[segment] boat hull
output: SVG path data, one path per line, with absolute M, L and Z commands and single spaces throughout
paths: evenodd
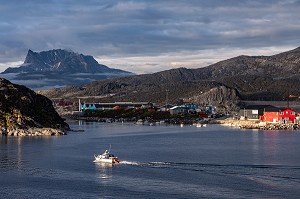
M 112 158 L 103 158 L 95 156 L 95 158 L 94 162 L 110 163 L 120 163 L 120 160 L 117 158 L 116 157 Z

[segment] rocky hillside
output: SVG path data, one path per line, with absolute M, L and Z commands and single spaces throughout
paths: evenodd
M 79 87 L 74 86 L 57 89 L 52 89 L 38 92 L 51 98 L 61 97 L 66 99 L 77 100 L 77 97 L 83 97 L 88 98 L 90 95 L 90 100 L 95 101 L 107 102 L 124 101 L 142 101 L 153 102 L 158 104 L 175 103 L 182 99 L 185 101 L 196 101 L 202 104 L 213 104 L 225 106 L 229 109 L 233 108 L 231 99 L 238 102 L 240 98 L 238 92 L 234 89 L 225 86 L 220 82 L 208 80 L 197 80 L 191 76 L 193 76 L 189 69 L 182 68 L 153 74 L 132 76 L 109 80 L 98 81 Z M 200 100 L 202 95 L 209 93 L 213 93 L 215 92 L 214 88 L 218 88 L 222 89 L 225 96 L 231 96 L 230 100 L 222 95 L 216 95 L 213 97 L 206 97 L 205 100 Z M 95 100 L 94 96 L 98 96 Z
M 45 87 L 56 87 L 70 85 L 79 85 L 91 82 L 91 81 L 123 76 L 132 75 L 132 73 L 117 69 L 110 68 L 97 62 L 92 56 L 75 53 L 71 51 L 59 49 L 40 52 L 34 52 L 30 49 L 28 52 L 24 62 L 20 67 L 8 67 L 0 76 L 7 78 L 13 82 L 22 84 L 34 89 Z
M 293 50 L 281 53 L 276 55 L 270 56 L 246 56 L 244 55 L 222 61 L 204 68 L 195 69 L 194 73 L 201 73 L 203 78 L 216 79 L 221 78 L 225 78 L 239 76 L 257 76 L 268 77 L 278 79 L 288 78 L 295 77 L 299 78 L 300 72 L 300 47 Z
M 69 126 L 64 121 L 57 113 L 53 107 L 51 100 L 43 96 L 38 94 L 31 90 L 23 86 L 17 85 L 12 83 L 5 79 L 0 78 L 0 123 L 1 133 L 6 134 L 10 132 L 16 131 L 23 130 L 23 132 L 31 128 L 43 128 L 58 129 L 64 131 L 69 130 Z
M 240 99 L 251 100 L 285 100 L 289 94 L 300 96 L 300 88 L 297 86 L 300 82 L 300 47 L 290 51 L 271 56 L 240 56 L 226 60 L 217 63 L 203 68 L 193 69 L 180 68 L 160 72 L 152 74 L 140 75 L 109 80 L 97 81 L 91 83 L 80 87 L 69 87 L 58 89 L 51 89 L 42 93 L 50 97 L 74 98 L 84 96 L 100 96 L 102 101 L 149 101 L 157 103 L 175 102 L 180 99 L 191 101 L 196 99 L 200 102 L 230 107 L 232 106 L 232 102 L 237 103 Z
M 293 50 L 270 56 L 241 56 L 219 62 L 208 67 L 196 69 L 196 73 L 200 73 L 205 74 L 206 78 L 216 80 L 230 87 L 237 89 L 243 99 L 260 100 L 281 100 L 286 99 L 289 94 L 292 94 L 296 96 L 300 96 L 300 88 L 297 86 L 300 81 L 300 47 Z

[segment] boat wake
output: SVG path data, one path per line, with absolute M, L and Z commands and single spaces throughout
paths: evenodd
M 139 166 L 150 167 L 157 167 L 161 168 L 163 167 L 167 167 L 171 166 L 172 163 L 168 162 L 144 162 L 128 161 L 121 161 L 120 164 L 129 165 Z
M 246 171 L 250 169 L 255 170 L 260 170 L 262 169 L 266 171 L 267 170 L 300 170 L 300 167 L 295 166 L 279 165 L 251 165 L 229 164 L 216 164 L 194 163 L 187 163 L 165 162 L 147 162 L 127 161 L 121 161 L 120 164 L 127 165 L 141 166 L 145 167 L 160 168 L 168 168 L 185 170 L 204 171 L 210 171 L 210 170 L 214 171 L 218 170 L 223 171 L 236 171 L 241 170 Z
M 120 164 L 131 165 L 140 165 L 140 163 L 139 162 L 129 161 L 121 161 Z
M 258 174 L 265 173 L 272 173 L 278 171 L 289 171 L 293 170 L 299 172 L 300 168 L 299 166 L 277 165 L 254 165 L 232 164 L 217 164 L 195 163 L 189 163 L 167 162 L 146 162 L 130 161 L 124 160 L 115 165 L 127 165 L 143 167 L 163 169 L 170 169 L 202 172 L 214 174 L 225 175 L 231 174 L 242 175 L 248 176 L 249 169 L 253 172 Z M 300 182 L 299 178 L 296 180 Z
M 300 170 L 300 166 L 276 165 L 254 165 L 232 164 L 217 164 L 195 163 L 189 163 L 167 162 L 148 162 L 128 161 L 124 160 L 117 164 L 109 164 L 111 167 L 120 165 L 124 165 L 141 167 L 148 168 L 167 169 L 182 171 L 196 172 L 200 172 L 204 175 L 225 176 L 232 176 L 251 180 L 257 182 L 269 184 L 272 183 L 274 184 L 284 182 L 291 185 L 300 185 L 300 175 L 294 176 L 287 175 L 287 173 L 298 173 Z M 97 163 L 103 168 L 103 167 L 107 168 L 108 166 L 101 164 Z

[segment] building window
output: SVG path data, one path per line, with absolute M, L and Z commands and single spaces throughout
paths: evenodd
M 258 114 L 258 110 L 252 110 L 252 114 Z
M 291 115 L 295 115 L 295 112 L 291 112 Z

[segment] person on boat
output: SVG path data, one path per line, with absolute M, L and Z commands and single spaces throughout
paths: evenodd
M 109 157 L 109 152 L 110 151 L 106 150 L 105 151 L 102 155 L 102 157 L 107 158 Z

